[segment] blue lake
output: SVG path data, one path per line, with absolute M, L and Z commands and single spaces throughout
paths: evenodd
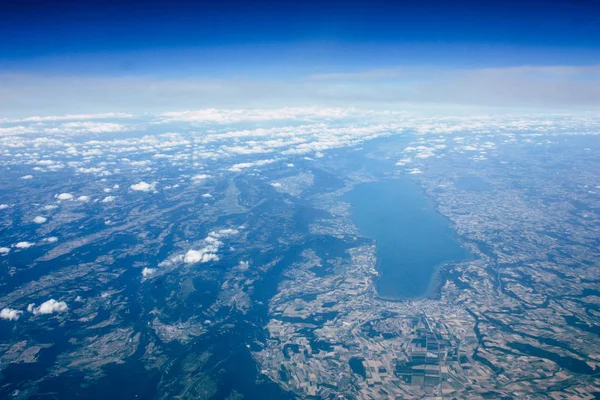
M 406 180 L 384 180 L 360 184 L 344 196 L 344 200 L 351 204 L 352 218 L 364 236 L 374 239 L 377 246 L 378 270 L 380 275 L 376 282 L 378 292 L 381 297 L 399 299 L 412 299 L 426 296 L 435 285 L 437 270 L 445 263 L 462 261 L 469 258 L 470 254 L 457 241 L 447 219 L 438 213 L 419 187 L 413 181 Z

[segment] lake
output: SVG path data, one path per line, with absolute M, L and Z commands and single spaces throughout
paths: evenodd
M 426 296 L 433 287 L 437 271 L 443 264 L 468 259 L 470 253 L 460 245 L 456 239 L 447 219 L 438 213 L 417 184 L 407 179 L 397 180 L 387 179 L 357 185 L 353 190 L 344 195 L 343 199 L 351 204 L 352 219 L 364 235 L 376 241 L 378 262 L 376 267 L 380 274 L 376 282 L 378 292 L 381 297 L 399 299 L 413 299 Z

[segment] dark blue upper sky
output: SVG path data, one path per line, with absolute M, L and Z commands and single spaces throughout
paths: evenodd
M 24 60 L 34 57 L 67 54 L 121 52 L 137 50 L 220 47 L 267 44 L 286 45 L 297 43 L 328 43 L 385 45 L 416 44 L 427 46 L 459 45 L 509 46 L 596 49 L 600 46 L 600 1 L 590 0 L 553 1 L 532 0 L 476 1 L 468 0 L 446 1 L 333 1 L 247 1 L 225 0 L 207 2 L 175 1 L 115 1 L 107 0 L 51 1 L 7 0 L 0 4 L 0 53 L 3 59 Z

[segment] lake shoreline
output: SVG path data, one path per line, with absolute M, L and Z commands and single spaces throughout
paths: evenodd
M 403 179 L 386 178 L 385 179 L 357 184 L 341 197 L 351 205 L 351 218 L 364 236 L 375 241 L 377 258 L 376 269 L 380 275 L 374 281 L 378 298 L 387 301 L 406 301 L 433 298 L 438 293 L 441 282 L 440 271 L 447 266 L 472 259 L 473 255 L 462 244 L 448 219 L 439 212 L 419 185 L 407 178 Z

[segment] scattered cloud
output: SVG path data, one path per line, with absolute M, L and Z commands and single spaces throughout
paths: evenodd
M 240 232 L 236 229 L 230 228 L 226 228 L 210 232 L 206 238 L 202 242 L 202 246 L 199 250 L 191 249 L 187 251 L 181 260 L 186 264 L 205 263 L 212 261 L 219 261 L 220 257 L 217 253 L 223 244 L 221 239 L 235 235 L 236 235 Z
M 131 190 L 136 191 L 149 192 L 155 190 L 156 184 L 157 183 L 147 183 L 142 181 L 138 183 L 131 185 L 130 188 Z
M 14 321 L 18 320 L 19 318 L 22 313 L 22 311 L 9 308 L 3 308 L 0 312 L 0 319 L 2 319 Z
M 239 163 L 235 164 L 228 169 L 231 172 L 239 172 L 244 169 L 255 167 L 258 167 L 270 164 L 275 162 L 278 160 L 272 159 L 264 159 L 266 160 L 252 161 L 254 162 Z
M 49 314 L 56 313 L 65 312 L 69 309 L 65 301 L 58 301 L 54 299 L 51 299 L 41 304 L 38 308 L 33 304 L 28 305 L 28 311 L 33 313 L 34 315 L 43 314 Z
M 35 243 L 30 242 L 26 241 L 22 241 L 17 243 L 13 246 L 16 248 L 22 249 L 26 249 L 30 247 L 34 246 Z
M 58 195 L 55 197 L 59 200 L 71 200 L 73 199 L 73 195 L 69 193 L 62 193 Z
M 198 250 L 190 250 L 185 254 L 184 258 L 184 262 L 189 264 L 194 263 L 205 263 L 211 261 L 218 261 L 220 257 L 216 254 L 210 252 L 213 247 L 208 247 Z M 216 250 L 219 248 L 215 249 Z
M 153 268 L 149 268 L 145 267 L 142 271 L 142 276 L 143 278 L 147 278 L 155 274 L 157 270 Z
M 36 216 L 33 220 L 34 223 L 39 224 L 44 224 L 47 220 L 47 218 L 42 216 Z
M 204 174 L 198 174 L 193 176 L 192 176 L 191 180 L 194 182 L 199 182 L 207 179 L 210 178 L 210 175 Z

